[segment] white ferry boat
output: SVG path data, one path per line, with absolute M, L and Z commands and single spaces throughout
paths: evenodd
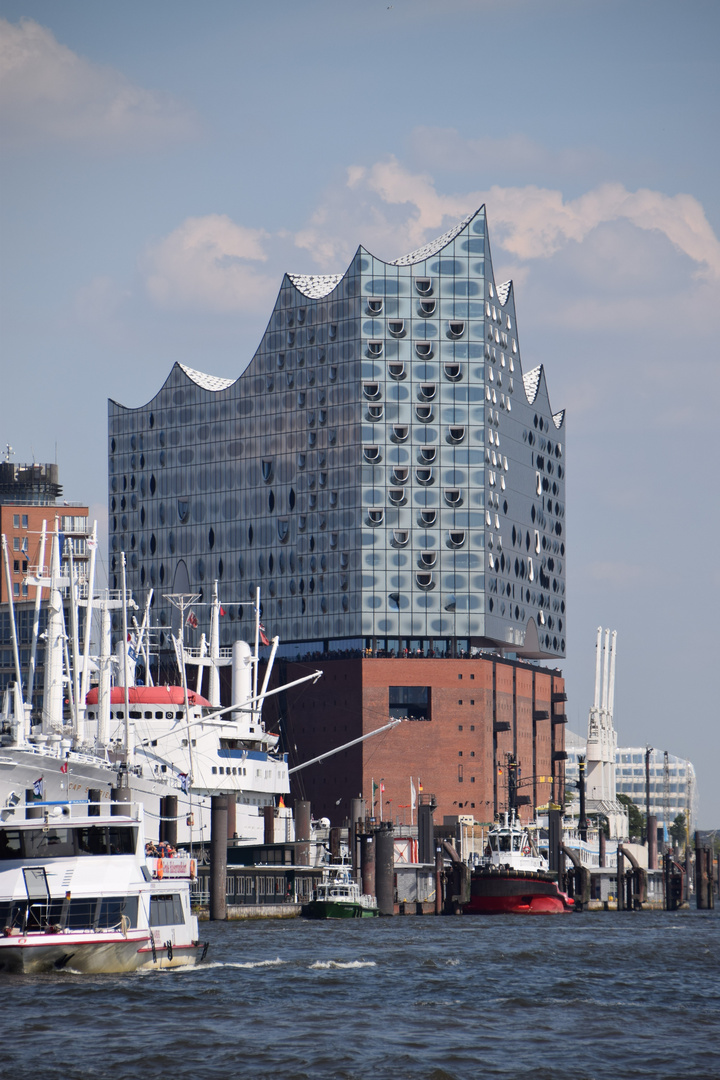
M 125 973 L 144 968 L 168 968 L 194 965 L 206 957 L 207 945 L 200 944 L 197 918 L 191 913 L 189 876 L 193 867 L 180 861 L 165 874 L 157 866 L 166 860 L 155 860 L 152 869 L 146 864 L 142 808 L 138 807 L 126 815 L 87 816 L 87 807 L 41 806 L 31 811 L 42 816 L 0 827 L 0 972 L 31 973 L 66 969 L 81 973 Z

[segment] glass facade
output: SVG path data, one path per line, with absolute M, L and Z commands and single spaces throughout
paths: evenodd
M 255 588 L 261 587 L 265 626 L 285 643 L 375 643 L 436 649 L 496 645 L 529 656 L 561 657 L 565 652 L 565 414 L 552 412 L 541 366 L 522 375 L 512 284 L 495 285 L 484 207 L 433 243 L 390 264 L 359 248 L 345 275 L 285 276 L 267 330 L 250 365 L 236 381 L 215 378 L 176 364 L 155 398 L 137 410 L 109 402 L 109 504 L 111 585 L 120 586 L 120 551 L 127 552 L 128 584 L 137 597 L 155 588 L 154 616 L 162 628 L 171 626 L 171 611 L 162 593 L 194 590 L 207 602 L 216 578 L 224 611 L 222 645 L 251 633 Z M 209 609 L 198 607 L 199 631 L 208 631 Z

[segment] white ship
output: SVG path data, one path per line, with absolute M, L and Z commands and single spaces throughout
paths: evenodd
M 262 685 L 258 687 L 260 656 L 259 589 L 256 598 L 255 649 L 240 640 L 230 649 L 219 650 L 219 603 L 216 586 L 213 594 L 210 643 L 192 651 L 183 646 L 186 602 L 197 598 L 175 597 L 180 610 L 179 635 L 174 639 L 182 686 L 134 686 L 135 659 L 147 645 L 148 602 L 142 624 L 128 627 L 128 610 L 137 608 L 125 590 L 94 592 L 95 543 L 86 580 L 78 575 L 70 557 L 68 572 L 62 577 L 58 534 L 52 535 L 50 567 L 37 567 L 25 580 L 36 589 L 38 614 L 42 589 L 49 595 L 45 651 L 44 705 L 41 717 L 32 716 L 23 698 L 23 686 L 32 680 L 20 671 L 10 599 L 17 681 L 6 690 L 0 720 L 0 824 L 24 818 L 27 805 L 66 806 L 94 799 L 110 803 L 112 788 L 128 785 L 132 798 L 144 804 L 147 836 L 151 839 L 167 839 L 168 829 L 178 844 L 203 848 L 210 840 L 210 801 L 213 794 L 230 794 L 229 833 L 251 843 L 263 840 L 263 807 L 273 805 L 290 790 L 286 756 L 278 750 L 279 736 L 266 731 L 260 715 L 265 698 L 288 688 L 267 689 L 279 640 L 274 637 Z M 100 651 L 94 659 L 90 653 L 91 618 L 86 619 L 84 641 L 81 650 L 78 609 L 89 605 L 100 612 Z M 221 709 L 219 667 L 232 664 L 232 704 Z M 111 610 L 122 615 L 123 639 L 113 657 L 111 647 Z M 187 687 L 186 664 L 198 666 L 198 691 Z M 209 697 L 201 697 L 199 689 L 203 667 L 209 667 Z M 71 627 L 65 627 L 62 590 L 70 596 Z M 36 617 L 31 663 L 33 670 L 38 645 Z M 98 685 L 89 690 L 91 667 L 97 671 Z M 306 678 L 315 680 L 322 674 L 319 670 Z

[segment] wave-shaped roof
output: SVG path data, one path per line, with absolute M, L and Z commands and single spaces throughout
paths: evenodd
M 535 400 L 539 386 L 542 373 L 542 364 L 523 374 L 523 381 L 528 401 L 531 405 Z
M 301 293 L 311 299 L 320 299 L 327 295 L 334 290 L 342 279 L 343 275 L 313 275 L 287 274 L 288 278 Z
M 392 261 L 389 265 L 409 265 L 419 262 L 436 254 L 449 244 L 467 225 L 476 215 L 477 211 L 473 211 L 457 225 L 439 237 L 425 245 L 398 259 Z
M 224 390 L 233 384 L 236 380 L 207 374 L 196 370 L 182 364 L 177 364 L 181 369 L 192 381 L 205 390 L 216 391 Z
M 512 280 L 509 280 L 501 284 L 497 284 L 495 286 L 498 299 L 503 306 L 506 304 L 512 287 Z

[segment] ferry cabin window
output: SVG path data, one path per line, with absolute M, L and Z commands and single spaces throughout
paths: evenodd
M 410 720 L 427 721 L 431 720 L 430 701 L 430 688 L 418 686 L 389 686 L 389 715 L 391 719 L 404 718 Z
M 184 923 L 184 918 L 180 894 L 168 894 L 151 897 L 150 914 L 150 927 L 163 926 Z
M 0 829 L 0 860 L 5 859 L 17 859 L 22 857 L 21 835 L 19 830 Z
M 138 896 L 123 896 L 119 897 L 89 897 L 73 898 L 63 914 L 64 899 L 57 897 L 52 899 L 49 905 L 39 905 L 35 911 L 36 921 L 41 926 L 60 924 L 64 916 L 66 928 L 76 930 L 98 928 L 110 928 L 120 926 L 122 917 L 127 917 L 131 928 L 137 927 L 138 904 Z M 0 926 L 23 926 L 27 902 L 15 901 L 0 903 Z
M 0 860 L 24 858 L 63 858 L 87 855 L 134 855 L 137 841 L 137 828 L 125 825 L 112 826 L 62 827 L 49 826 L 44 829 L 12 830 L 0 829 Z

